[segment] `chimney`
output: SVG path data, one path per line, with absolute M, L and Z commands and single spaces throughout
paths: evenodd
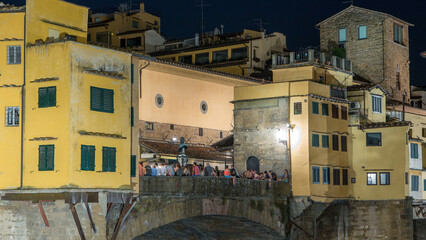
M 140 11 L 143 12 L 145 11 L 145 3 L 140 3 Z
M 195 36 L 195 46 L 199 46 L 200 44 L 200 38 L 198 33 L 196 33 Z

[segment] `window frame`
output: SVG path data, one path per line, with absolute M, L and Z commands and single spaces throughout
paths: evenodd
M 145 130 L 148 131 L 154 131 L 154 123 L 152 122 L 145 122 Z
M 339 44 L 340 42 L 342 43 L 347 41 L 347 32 L 346 28 L 339 28 L 338 31 L 338 40 Z M 342 30 L 344 30 L 344 40 L 340 40 L 342 39 Z
M 339 119 L 339 105 L 335 104 L 331 104 L 332 108 L 332 118 L 337 119 Z
M 105 145 L 102 149 L 102 172 L 116 172 L 116 161 L 117 151 L 115 147 L 105 147 Z M 108 152 L 107 155 L 106 157 L 106 152 Z
M 319 115 L 319 102 L 312 101 L 312 114 L 316 114 Z
M 382 185 L 390 185 L 390 172 L 379 172 L 379 184 Z M 386 182 L 384 183 L 382 183 L 382 175 L 387 175 Z
M 338 186 L 342 185 L 340 184 L 341 182 L 341 176 L 340 171 L 341 173 L 340 169 L 336 168 L 333 168 L 333 185 Z M 336 174 L 337 173 L 339 174 Z
M 301 115 L 302 113 L 302 102 L 294 102 L 293 107 L 294 105 L 293 113 L 294 111 L 294 115 Z M 298 110 L 300 111 L 295 111 Z
M 7 64 L 10 65 L 14 65 L 21 64 L 22 62 L 22 50 L 21 45 L 8 45 L 7 48 Z M 11 59 L 10 55 L 10 51 L 13 51 L 13 58 Z M 19 48 L 19 52 L 18 50 Z
M 199 128 L 199 135 L 200 137 L 204 136 L 204 133 L 203 128 Z
M 349 176 L 348 169 L 342 169 L 342 185 L 348 185 L 349 181 Z
M 339 151 L 339 135 L 333 134 L 332 135 L 332 150 L 335 151 Z
M 5 127 L 19 127 L 20 123 L 20 107 L 18 106 L 8 106 L 6 107 L 5 108 Z
M 383 110 L 383 104 L 382 102 L 383 96 L 372 94 L 371 93 L 372 104 L 371 102 L 372 106 L 372 111 L 373 113 L 377 113 L 382 114 Z M 377 104 L 379 103 L 380 103 L 378 107 Z M 376 102 L 375 100 L 376 98 Z M 377 109 L 378 108 L 380 109 Z
M 382 146 L 382 134 L 381 132 L 377 132 L 373 133 L 374 132 L 370 133 L 366 133 L 366 146 Z M 380 136 L 380 140 L 378 144 L 378 145 L 369 144 L 368 140 L 369 136 L 369 135 L 373 135 L 374 134 L 378 134 Z
M 417 143 L 410 143 L 410 158 L 415 159 L 419 159 L 419 153 L 418 149 L 419 147 Z M 415 154 L 413 157 L 413 153 L 415 153 Z M 414 147 L 415 149 L 412 148 Z
M 312 134 L 312 147 L 318 147 L 318 148 L 320 147 L 320 143 L 319 134 L 313 133 Z M 316 140 L 318 141 L 313 141 Z
M 393 29 L 394 29 L 393 33 L 394 37 L 394 42 L 398 44 L 403 45 L 404 39 L 404 26 L 397 23 L 394 23 Z
M 367 26 L 365 25 L 359 25 L 358 28 L 358 40 L 368 39 L 366 38 L 368 38 L 367 31 Z M 361 37 L 361 28 L 364 27 L 365 29 L 365 37 Z
M 341 146 L 340 148 L 342 152 L 347 152 L 347 136 L 340 136 L 340 140 L 341 140 L 340 142 Z
M 323 116 L 329 116 L 329 104 L 327 103 L 321 103 L 321 109 L 322 109 L 321 111 Z
M 56 107 L 57 105 L 57 90 L 56 86 L 49 86 L 47 87 L 42 87 L 38 88 L 38 108 L 43 108 Z M 45 91 L 45 95 L 43 99 L 43 97 L 42 92 Z
M 95 171 L 95 167 L 96 151 L 96 147 L 92 145 L 81 145 L 81 159 L 80 170 L 83 171 Z M 85 152 L 84 152 L 83 148 L 86 148 Z M 93 155 L 90 154 L 92 153 Z
M 329 135 L 322 135 L 321 142 L 322 142 L 321 144 L 322 148 L 329 148 Z M 323 143 L 327 143 L 326 145 Z
M 320 167 L 313 166 L 312 169 L 312 176 L 313 184 L 321 184 L 320 168 Z
M 91 86 L 90 87 L 90 110 L 93 111 L 107 113 L 114 113 L 115 108 L 114 107 L 114 96 L 115 94 L 113 89 L 102 88 Z M 100 91 L 100 108 L 96 108 L 94 105 L 94 101 L 93 97 L 94 91 Z M 107 109 L 105 102 L 107 101 L 105 98 L 105 94 L 111 94 L 111 104 L 112 109 Z
M 136 177 L 137 162 L 136 155 L 131 155 L 131 159 L 130 163 L 131 165 L 130 173 L 131 177 Z
M 367 180 L 366 182 L 368 186 L 377 186 L 377 172 L 367 172 L 366 175 L 366 180 Z M 375 176 L 375 183 L 369 183 L 368 178 L 369 180 L 369 175 L 371 174 Z
M 323 184 L 324 184 L 330 185 L 330 167 L 325 167 L 321 168 L 323 169 Z
M 410 188 L 412 192 L 417 191 L 415 192 L 419 191 L 419 176 L 415 175 L 411 175 L 411 188 Z M 414 181 L 417 184 L 413 184 Z M 415 179 L 416 181 L 413 180 Z
M 348 118 L 348 108 L 345 106 L 341 106 L 341 119 L 343 120 L 347 120 Z
M 38 171 L 54 171 L 54 166 L 55 150 L 55 146 L 54 144 L 50 144 L 48 145 L 39 145 L 39 158 Z M 41 148 L 44 148 L 45 153 L 44 159 L 41 159 Z M 52 152 L 53 152 L 51 161 L 49 161 L 49 155 L 48 153 L 50 147 Z M 51 162 L 51 166 L 50 167 L 49 162 Z M 41 165 L 43 164 L 44 166 Z

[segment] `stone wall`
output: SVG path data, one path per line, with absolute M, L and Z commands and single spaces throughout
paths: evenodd
M 21 240 L 28 239 L 42 239 L 46 240 L 69 239 L 80 239 L 80 237 L 75 223 L 69 205 L 62 200 L 51 202 L 43 202 L 43 207 L 50 226 L 46 227 L 39 209 L 38 204 L 27 201 L 10 201 L 0 200 L 0 239 L 8 239 L 12 240 L 17 239 Z M 90 222 L 84 204 L 76 204 L 76 208 L 86 239 L 93 239 L 106 240 L 106 221 L 102 210 L 100 204 L 96 203 L 88 203 L 91 209 L 92 217 L 96 227 L 96 233 L 91 229 Z
M 203 128 L 203 136 L 200 136 L 199 131 L 199 127 L 186 126 L 173 124 L 174 129 L 170 129 L 172 124 L 156 122 L 153 122 L 154 126 L 154 130 L 146 130 L 145 125 L 146 121 L 141 120 L 139 121 L 140 131 L 140 137 L 146 139 L 150 139 L 164 141 L 170 141 L 174 137 L 179 141 L 180 137 L 185 137 L 188 144 L 195 144 L 210 145 L 230 135 L 231 133 L 230 131 L 226 131 L 214 129 Z M 222 136 L 221 138 L 220 132 L 222 132 Z
M 414 240 L 426 240 L 426 219 L 417 219 L 413 221 L 413 222 Z
M 289 157 L 286 138 L 288 138 L 287 126 L 288 122 L 288 106 L 289 102 L 288 98 L 275 98 L 277 99 L 254 100 L 235 103 L 234 118 L 235 125 L 234 128 L 234 164 L 237 170 L 241 173 L 247 169 L 247 162 L 248 158 L 253 156 L 259 159 L 260 171 L 266 171 L 273 170 L 279 175 L 283 174 L 284 169 L 289 169 Z

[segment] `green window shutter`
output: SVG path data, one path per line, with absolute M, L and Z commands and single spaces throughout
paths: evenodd
M 134 127 L 134 107 L 131 107 L 131 127 Z
M 98 111 L 102 111 L 103 99 L 102 89 L 94 87 L 91 87 L 91 110 Z
M 109 148 L 105 147 L 103 147 L 102 164 L 102 171 L 105 172 L 109 171 Z
M 102 89 L 103 91 L 103 110 L 104 112 L 113 113 L 114 111 L 114 94 L 113 90 L 107 89 Z
M 312 146 L 315 147 L 319 147 L 319 135 L 317 134 L 312 134 Z
M 46 170 L 52 170 L 53 172 L 54 168 L 54 145 L 48 145 L 47 148 L 47 155 L 46 166 Z
M 46 150 L 45 146 L 39 146 L 39 171 L 43 171 L 46 170 Z
M 48 103 L 48 99 L 47 90 L 46 88 L 39 88 L 38 92 L 39 94 L 38 103 L 38 107 L 41 108 L 47 107 Z
M 134 83 L 134 64 L 131 64 L 131 83 Z
M 95 153 L 96 149 L 95 146 L 89 146 L 88 149 L 89 150 L 88 157 L 88 170 L 94 171 L 95 169 Z
M 327 116 L 329 115 L 329 108 L 328 104 L 324 103 L 322 103 L 322 115 Z
M 329 136 L 327 135 L 322 135 L 322 147 L 325 148 L 329 148 Z
M 312 102 L 312 113 L 315 114 L 319 114 L 319 106 L 318 102 Z
M 48 87 L 47 89 L 48 95 L 48 102 L 47 106 L 49 107 L 53 107 L 56 106 L 56 86 L 52 87 Z
M 116 172 L 116 149 L 114 148 L 110 148 L 110 171 L 112 172 Z
M 81 145 L 81 170 L 88 170 L 88 146 L 84 145 Z
M 137 156 L 133 155 L 131 157 L 131 177 L 136 177 L 136 157 Z

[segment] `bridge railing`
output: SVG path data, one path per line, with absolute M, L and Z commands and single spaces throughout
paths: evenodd
M 275 197 L 286 196 L 290 196 L 290 186 L 288 183 L 280 182 L 272 182 L 255 180 L 239 179 L 237 177 L 236 185 L 233 184 L 233 180 L 229 178 L 219 177 L 220 178 L 212 177 L 149 177 L 145 176 L 140 178 L 140 195 L 154 195 L 181 196 L 186 195 L 220 197 L 240 197 L 273 195 Z

